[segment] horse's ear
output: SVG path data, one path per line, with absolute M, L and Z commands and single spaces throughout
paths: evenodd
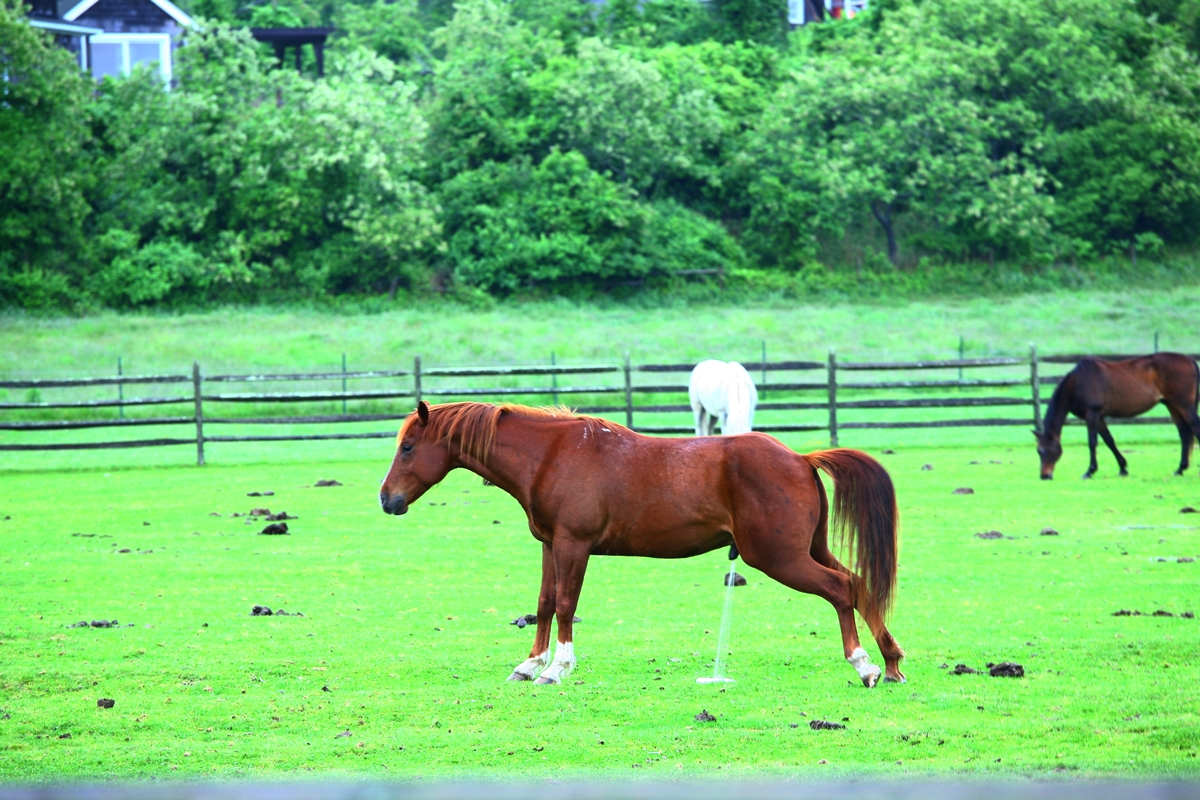
M 417 409 L 417 413 L 422 424 L 428 424 L 429 418 L 429 404 L 422 399 L 418 404 Z

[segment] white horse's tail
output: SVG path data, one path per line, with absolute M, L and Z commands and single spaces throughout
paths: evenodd
M 732 381 L 729 386 L 727 396 L 728 408 L 726 421 L 721 433 L 731 435 L 750 432 L 753 427 L 753 420 L 757 399 L 757 391 L 752 381 L 742 380 Z

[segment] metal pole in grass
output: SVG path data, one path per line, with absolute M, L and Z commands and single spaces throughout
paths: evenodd
M 767 368 L 766 345 L 765 340 L 762 340 L 761 345 L 761 382 L 763 389 L 761 396 L 764 401 L 767 397 L 766 389 L 767 383 Z
M 738 553 L 736 545 L 732 545 L 729 552 L 730 568 L 726 576 L 726 591 L 721 623 L 719 631 L 713 675 L 711 677 L 705 676 L 696 678 L 697 683 L 705 684 L 710 683 L 730 683 L 736 681 L 723 675 L 722 663 L 728 644 L 731 628 L 732 602 L 736 576 L 735 569 Z
M 119 418 L 124 419 L 123 396 L 123 381 L 118 381 L 118 399 L 120 403 L 118 407 L 119 413 Z M 122 358 L 118 355 L 117 373 L 119 377 L 123 375 Z
M 342 380 L 342 390 L 343 396 L 347 391 L 347 380 L 345 376 L 347 372 L 347 365 L 346 354 L 342 353 L 342 371 L 343 375 Z M 343 414 L 344 416 L 347 412 L 347 402 L 344 396 L 342 402 Z
M 626 427 L 633 429 L 633 407 L 630 357 L 628 351 L 624 355 L 623 369 L 624 368 L 626 417 Z
M 557 390 L 557 375 L 556 371 L 552 371 L 551 375 L 552 381 L 552 387 L 553 405 L 557 406 L 559 402 Z M 556 354 L 552 350 L 550 361 L 553 368 L 556 364 Z
M 828 359 L 828 415 L 831 447 L 838 447 L 837 407 L 837 371 L 836 356 L 834 348 L 830 348 Z
M 421 361 L 421 356 L 417 355 L 414 359 L 414 389 L 415 405 L 419 405 L 422 398 L 422 384 Z
M 1030 350 L 1031 390 L 1032 394 L 1033 416 L 1035 431 L 1041 434 L 1042 430 L 1040 390 L 1040 383 L 1036 345 L 1031 343 Z
M 197 452 L 197 466 L 205 466 L 203 423 L 202 396 L 202 383 L 201 372 L 198 362 L 193 362 L 193 371 L 194 404 Z

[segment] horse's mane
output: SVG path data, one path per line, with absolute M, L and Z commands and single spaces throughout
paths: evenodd
M 566 406 L 535 407 L 511 403 L 496 404 L 473 402 L 456 402 L 430 406 L 425 436 L 439 443 L 453 438 L 457 440 L 461 453 L 480 462 L 485 462 L 493 449 L 497 426 L 502 415 L 507 414 L 536 419 L 574 419 L 606 426 L 611 429 L 628 430 L 625 426 L 595 417 L 577 414 Z M 397 445 L 419 418 L 414 412 L 405 419 L 398 434 Z
M 1075 378 L 1075 369 L 1063 377 L 1055 388 L 1047 405 L 1044 418 L 1043 429 L 1046 435 L 1052 436 L 1061 432 L 1067 413 L 1067 407 L 1070 401 L 1066 398 L 1067 393 L 1073 389 Z

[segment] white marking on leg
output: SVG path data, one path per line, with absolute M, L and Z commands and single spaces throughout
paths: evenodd
M 554 660 L 542 673 L 537 679 L 537 683 L 546 684 L 558 684 L 570 674 L 576 664 L 572 642 L 560 642 L 556 645 Z
M 515 668 L 507 680 L 511 681 L 529 681 L 534 680 L 547 664 L 549 652 L 548 650 L 540 654 L 527 659 Z
M 857 647 L 846 660 L 854 667 L 862 682 L 869 688 L 873 687 L 881 675 L 882 671 L 879 667 L 870 663 L 869 656 L 863 648 Z

